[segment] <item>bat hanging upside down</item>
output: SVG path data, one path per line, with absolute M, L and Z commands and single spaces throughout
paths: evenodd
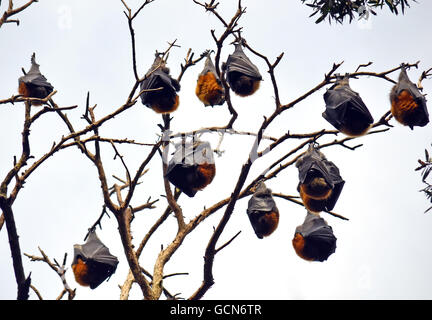
M 323 113 L 322 116 L 339 131 L 349 136 L 360 136 L 366 133 L 370 128 L 374 121 L 372 116 L 358 93 L 352 90 L 349 85 L 349 74 L 346 74 L 343 78 L 338 74 L 336 82 L 324 95 L 324 99 L 326 104 L 326 109 Z
M 296 165 L 299 171 L 299 183 L 297 188 L 299 192 L 304 205 L 311 213 L 318 213 L 322 211 L 329 211 L 333 209 L 339 197 L 345 182 L 341 177 L 339 173 L 339 170 L 333 162 L 327 160 L 324 154 L 315 148 L 314 144 L 310 144 L 308 149 L 304 155 L 297 160 Z
M 412 131 L 414 126 L 425 127 L 429 122 L 429 116 L 424 95 L 420 92 L 418 88 L 408 77 L 405 66 L 402 66 L 398 81 L 393 87 L 390 94 L 391 108 L 391 112 L 395 119 L 404 126 L 408 126 Z
M 261 239 L 270 235 L 277 229 L 279 221 L 279 211 L 273 198 L 272 195 L 271 189 L 266 188 L 265 184 L 261 182 L 256 189 L 256 190 L 248 202 L 248 206 L 247 213 L 252 226 L 257 237 Z
M 142 81 L 140 85 L 140 91 L 147 90 L 141 93 L 141 99 L 142 103 L 156 112 L 165 114 L 175 111 L 179 105 L 179 97 L 176 92 L 180 91 L 180 85 L 178 81 L 172 78 L 169 73 L 170 72 L 168 67 L 166 67 L 166 63 L 162 58 L 160 53 L 156 52 L 156 56 L 153 64 L 146 74 L 145 80 Z
M 72 264 L 72 268 L 76 282 L 83 286 L 88 286 L 92 289 L 97 288 L 100 284 L 114 273 L 117 267 L 118 259 L 114 256 L 110 254 L 109 250 L 100 240 L 97 236 L 95 231 L 91 231 L 85 244 L 81 245 L 74 245 L 74 258 Z
M 296 254 L 303 259 L 309 261 L 318 261 L 322 262 L 328 259 L 331 254 L 335 252 L 336 248 L 336 237 L 334 236 L 332 228 L 327 223 L 324 219 L 309 212 L 308 212 L 304 221 L 303 224 L 297 227 L 292 242 Z
M 18 91 L 21 96 L 28 98 L 36 98 L 43 99 L 47 97 L 53 91 L 53 87 L 41 73 L 39 67 L 40 65 L 36 63 L 35 58 L 35 53 L 33 53 L 31 59 L 31 67 L 28 73 L 18 79 L 18 85 L 19 83 Z M 43 103 L 36 101 L 32 101 L 31 104 L 34 105 L 40 105 Z
M 235 49 L 233 53 L 229 55 L 227 60 L 223 67 L 226 72 L 227 81 L 233 91 L 238 95 L 244 97 L 249 96 L 255 93 L 259 88 L 262 77 L 258 69 L 250 60 L 243 51 L 242 46 L 242 41 L 235 43 Z
M 168 164 L 166 176 L 171 183 L 183 192 L 190 197 L 194 197 L 197 192 L 203 189 L 213 181 L 216 173 L 216 169 L 213 156 L 213 152 L 208 142 L 196 141 L 193 143 L 182 143 L 178 144 L 172 158 Z
M 205 65 L 201 73 L 199 74 L 196 87 L 196 94 L 200 101 L 206 106 L 222 105 L 225 101 L 225 91 L 223 87 L 220 79 L 217 74 L 216 69 L 212 61 L 210 56 L 211 52 L 209 51 L 207 54 Z

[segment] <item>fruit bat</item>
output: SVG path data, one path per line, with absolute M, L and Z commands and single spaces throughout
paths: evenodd
M 183 192 L 190 197 L 194 197 L 197 191 L 201 190 L 211 183 L 214 177 L 215 177 L 216 169 L 213 156 L 213 152 L 209 143 L 201 141 L 196 141 L 194 142 L 187 142 L 178 144 L 168 165 L 166 177 L 171 183 Z
M 229 55 L 227 60 L 223 67 L 226 72 L 227 81 L 231 88 L 237 95 L 245 97 L 251 95 L 257 91 L 260 85 L 260 81 L 263 79 L 258 69 L 248 58 L 243 51 L 241 42 L 237 42 L 239 43 L 235 43 L 235 49 L 233 53 Z
M 264 237 L 268 236 L 273 233 L 276 229 L 278 225 L 279 219 L 279 212 L 275 202 L 272 196 L 271 189 L 268 189 L 262 181 L 256 189 L 256 190 L 248 202 L 247 214 L 256 235 L 260 240 Z
M 408 77 L 405 66 L 403 66 L 399 76 L 398 83 L 394 85 L 390 93 L 391 109 L 392 114 L 398 122 L 405 126 L 409 126 L 412 131 L 415 125 L 416 126 L 424 127 L 429 121 L 429 116 L 426 104 L 425 96 L 420 92 L 418 88 Z
M 31 57 L 31 67 L 28 73 L 18 79 L 18 85 L 19 83 L 18 92 L 24 97 L 44 99 L 53 91 L 53 87 L 41 73 L 39 69 L 40 65 L 36 63 L 35 56 L 34 52 Z M 40 102 L 31 101 L 33 105 L 41 105 Z
M 111 276 L 115 272 L 118 262 L 118 258 L 110 254 L 109 250 L 101 241 L 97 236 L 95 231 L 91 231 L 85 244 L 81 245 L 74 245 L 74 258 L 72 263 L 72 267 L 76 281 L 83 286 L 90 286 L 91 290 L 97 288 L 103 281 Z
M 318 261 L 322 262 L 328 259 L 331 254 L 335 252 L 336 248 L 336 238 L 333 233 L 332 227 L 328 225 L 324 219 L 309 212 L 308 212 L 302 225 L 301 225 L 296 228 L 294 237 L 292 241 L 293 246 L 298 256 L 309 261 Z
M 206 106 L 222 105 L 225 101 L 225 93 L 220 79 L 217 74 L 216 69 L 212 61 L 210 56 L 211 52 L 209 50 L 206 60 L 205 65 L 201 73 L 199 74 L 195 91 L 197 96 L 202 103 Z
M 339 197 L 345 182 L 340 175 L 339 170 L 333 162 L 327 160 L 324 154 L 317 149 L 313 144 L 310 144 L 308 149 L 303 156 L 297 160 L 296 165 L 299 171 L 299 183 L 297 189 L 299 192 L 305 206 L 308 210 L 315 213 L 323 211 L 329 211 L 333 209 Z
M 140 90 L 150 90 L 141 93 L 140 97 L 143 104 L 152 109 L 158 113 L 170 113 L 176 110 L 179 105 L 179 97 L 176 92 L 180 91 L 180 86 L 179 82 L 171 77 L 169 68 L 166 67 L 166 63 L 162 58 L 160 53 L 156 52 L 155 59 L 151 67 L 146 74 L 145 78 L 140 85 Z M 155 90 L 159 88 L 162 89 Z
M 365 134 L 373 124 L 374 120 L 368 109 L 362 100 L 359 94 L 351 89 L 349 85 L 349 75 L 347 74 L 343 77 L 337 74 L 337 79 L 335 84 L 324 93 L 324 100 L 326 105 L 326 109 L 322 114 L 323 117 L 339 131 L 349 136 L 359 136 Z

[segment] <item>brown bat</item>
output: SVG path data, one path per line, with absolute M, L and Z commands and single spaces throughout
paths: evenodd
M 299 171 L 299 183 L 297 188 L 305 206 L 309 211 L 317 213 L 323 211 L 329 211 L 333 209 L 339 197 L 345 182 L 340 175 L 339 170 L 333 162 L 327 160 L 324 154 L 317 149 L 314 144 L 310 144 L 308 150 L 297 160 L 296 165 Z
M 118 259 L 109 252 L 109 250 L 101 241 L 97 236 L 95 231 L 91 231 L 85 244 L 81 245 L 74 245 L 74 258 L 72 264 L 72 269 L 77 283 L 83 286 L 88 286 L 92 289 L 96 288 L 114 273 L 117 267 Z
M 35 53 L 33 53 L 31 59 L 31 67 L 29 71 L 23 76 L 18 79 L 18 85 L 19 83 L 18 91 L 23 97 L 44 99 L 53 91 L 53 87 L 41 73 L 39 69 L 40 65 L 36 63 L 35 57 Z M 31 101 L 32 105 L 41 105 L 41 102 Z
M 200 101 L 206 106 L 222 105 L 225 101 L 225 91 L 223 87 L 220 79 L 217 74 L 216 69 L 212 61 L 210 56 L 211 52 L 209 50 L 206 60 L 205 65 L 202 71 L 199 75 L 197 81 L 196 90 L 196 94 Z
M 275 202 L 272 196 L 271 189 L 268 189 L 263 182 L 261 182 L 252 196 L 249 200 L 248 203 L 247 213 L 252 226 L 257 237 L 261 239 L 270 235 L 276 230 L 279 222 L 279 212 Z
M 141 93 L 140 95 L 142 103 L 156 112 L 165 114 L 175 111 L 179 105 L 179 97 L 176 92 L 180 91 L 180 86 L 179 82 L 171 77 L 169 73 L 170 71 L 168 67 L 166 67 L 166 63 L 162 58 L 160 53 L 156 52 L 155 59 L 151 67 L 146 74 L 145 78 L 140 85 L 140 91 L 147 90 Z
M 398 83 L 394 85 L 390 93 L 391 113 L 398 122 L 405 126 L 408 126 L 412 131 L 414 126 L 425 127 L 429 122 L 429 116 L 426 104 L 425 96 L 421 93 L 417 86 L 409 80 L 406 70 L 406 66 L 403 66 L 399 76 Z
M 312 213 L 308 212 L 302 225 L 301 225 L 296 228 L 294 237 L 292 243 L 295 251 L 300 258 L 310 261 L 318 261 L 322 262 L 328 259 L 331 254 L 335 252 L 336 248 L 336 242 L 337 238 L 334 236 L 332 228 L 327 223 L 324 219 Z
M 168 165 L 166 176 L 170 182 L 183 192 L 190 197 L 194 197 L 196 193 L 204 188 L 212 182 L 216 173 L 216 169 L 213 156 L 213 152 L 209 143 L 201 141 L 196 141 L 192 143 L 181 143 L 177 145 L 173 155 Z
M 225 64 L 223 65 L 223 69 L 226 70 L 226 75 L 227 81 L 231 88 L 237 95 L 245 97 L 251 95 L 257 91 L 260 85 L 262 77 L 258 69 L 250 60 L 243 51 L 242 46 L 242 41 L 235 43 L 235 49 L 233 53 L 229 55 L 227 60 Z
M 339 131 L 349 136 L 360 136 L 366 133 L 374 122 L 374 119 L 358 93 L 352 90 L 349 85 L 349 75 L 347 74 L 343 77 L 337 75 L 338 78 L 332 87 L 325 92 L 324 97 L 326 105 L 326 109 L 323 113 L 322 116 Z

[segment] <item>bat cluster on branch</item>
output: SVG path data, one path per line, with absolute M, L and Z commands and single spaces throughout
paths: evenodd
M 332 212 L 340 196 L 345 182 L 335 164 L 327 159 L 322 150 L 336 144 L 353 151 L 362 145 L 350 146 L 346 143 L 361 136 L 389 131 L 391 118 L 412 129 L 417 126 L 422 127 L 430 123 L 421 81 L 427 78 L 430 70 L 424 72 L 417 85 L 410 81 L 406 70 L 419 64 L 404 64 L 380 73 L 359 71 L 373 63 L 361 64 L 354 72 L 343 75 L 335 73 L 343 63 L 335 64 L 320 83 L 289 103 L 282 105 L 274 71 L 282 59 L 283 52 L 273 62 L 250 46 L 240 33 L 239 20 L 246 11 L 239 0 L 237 10 L 230 21 L 226 20 L 217 12 L 218 3 L 213 0 L 208 3 L 192 1 L 210 12 L 222 23 L 225 29 L 219 37 L 211 30 L 215 46 L 215 50 L 206 50 L 195 60 L 193 52 L 189 50 L 178 78 L 173 77 L 167 65 L 168 56 L 176 41 L 170 42 L 167 51 L 157 52 L 149 68 L 141 78 L 136 63 L 135 31 L 132 24 L 142 9 L 154 0 L 146 0 L 135 13 L 122 0 L 131 36 L 132 52 L 132 65 L 135 81 L 125 103 L 109 114 L 97 119 L 88 93 L 83 117 L 87 126 L 77 130 L 64 112 L 77 107 L 59 107 L 53 100 L 56 91 L 41 72 L 34 53 L 31 58 L 31 67 L 18 81 L 18 95 L 0 101 L 0 104 L 23 102 L 26 106 L 23 133 L 23 152 L 0 185 L 0 228 L 7 223 L 19 296 L 28 297 L 30 280 L 24 273 L 12 205 L 27 178 L 50 157 L 61 150 L 76 146 L 95 167 L 101 186 L 104 201 L 102 213 L 88 231 L 84 245 L 74 245 L 72 268 L 77 284 L 96 289 L 116 271 L 119 261 L 97 236 L 95 231 L 109 211 L 114 215 L 130 272 L 124 284 L 120 286 L 122 299 L 127 299 L 132 283 L 138 283 L 145 299 L 159 299 L 163 292 L 170 299 L 178 298 L 179 294 L 171 295 L 162 281 L 170 275 L 163 274 L 165 266 L 187 237 L 202 222 L 219 210 L 223 212 L 205 248 L 202 283 L 188 299 L 200 299 L 214 283 L 213 266 L 216 254 L 231 243 L 240 232 L 222 245 L 217 244 L 233 213 L 238 200 L 249 197 L 246 213 L 254 233 L 260 240 L 270 236 L 277 230 L 282 215 L 274 198 L 284 199 L 305 207 L 306 215 L 303 224 L 295 228 L 292 244 L 297 256 L 309 261 L 325 261 L 336 251 L 336 238 L 330 225 L 319 215 L 324 212 L 345 220 L 349 219 Z M 214 151 L 209 142 L 196 137 L 204 133 L 221 133 L 221 145 L 224 133 L 252 136 L 254 140 L 249 157 L 240 169 L 238 178 L 229 196 L 205 208 L 189 221 L 185 221 L 183 210 L 178 201 L 182 193 L 192 200 L 216 178 L 216 160 L 212 153 L 222 154 L 218 146 Z M 231 116 L 226 126 L 203 128 L 190 132 L 172 133 L 169 128 L 174 115 L 182 109 L 180 83 L 185 72 L 202 61 L 205 65 L 197 75 L 195 89 L 196 98 L 206 107 L 227 108 Z M 162 158 L 166 208 L 138 246 L 134 246 L 131 228 L 134 214 L 145 209 L 153 209 L 158 198 L 132 207 L 131 202 L 136 190 L 154 157 L 159 154 Z M 106 138 L 99 135 L 99 128 L 136 104 L 138 100 L 146 107 L 161 115 L 163 124 L 159 124 L 162 133 L 154 144 L 137 142 L 131 139 Z M 321 116 L 335 128 L 308 133 L 293 133 L 285 131 L 280 137 L 270 137 L 263 134 L 276 118 L 328 85 L 323 97 L 325 109 Z M 242 98 L 251 97 L 259 90 L 263 78 L 256 64 L 251 60 L 252 55 L 262 59 L 267 66 L 275 99 L 275 107 L 272 113 L 264 118 L 259 128 L 250 132 L 237 131 L 234 127 L 238 114 L 231 100 L 232 93 Z M 390 110 L 376 122 L 358 93 L 351 88 L 349 80 L 369 75 L 394 83 L 390 95 Z M 69 133 L 53 144 L 46 154 L 32 161 L 29 138 L 31 124 L 48 111 L 57 113 L 66 126 Z M 153 273 L 144 270 L 139 263 L 140 255 L 151 237 L 172 213 L 175 217 L 178 228 L 173 241 L 161 249 L 155 261 Z M 298 168 L 297 196 L 292 196 L 274 192 L 264 184 L 292 165 Z M 246 184 L 253 162 L 278 148 L 288 139 L 300 141 L 297 146 L 272 163 L 259 175 Z M 100 145 L 108 142 L 125 171 L 126 179 L 113 175 L 120 183 L 110 187 Z M 121 143 L 151 148 L 134 173 L 129 168 L 125 158 L 117 148 Z M 64 265 L 52 264 L 42 250 L 43 258 L 26 255 L 34 261 L 44 261 L 64 279 Z M 226 39 L 232 36 L 234 47 L 224 63 L 220 61 Z M 340 134 L 343 138 L 320 144 L 321 138 Z M 65 292 L 71 300 L 76 294 L 64 281 Z M 174 151 L 169 158 L 170 141 L 178 138 Z M 388 75 L 400 69 L 399 81 L 394 81 Z M 271 142 L 265 150 L 258 150 L 263 139 Z M 8 188 L 15 179 L 15 184 L 8 195 Z

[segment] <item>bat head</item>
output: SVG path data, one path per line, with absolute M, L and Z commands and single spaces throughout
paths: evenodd
M 82 245 L 74 244 L 74 256 L 72 266 L 76 278 L 78 283 L 90 286 L 91 290 L 97 287 L 114 273 L 118 264 L 118 260 L 101 241 L 97 236 L 95 231 L 91 231 L 86 242 Z

